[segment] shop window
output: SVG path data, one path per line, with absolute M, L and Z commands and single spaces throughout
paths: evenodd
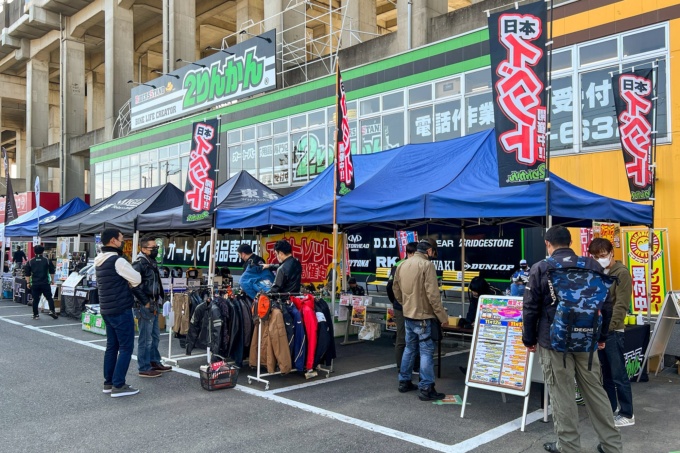
M 128 157 L 130 158 L 129 161 L 130 167 L 134 167 L 139 165 L 139 156 L 138 154 L 134 154 Z
M 130 190 L 129 169 L 130 168 L 125 168 L 120 170 L 120 190 L 124 191 L 129 190 Z
M 552 55 L 551 70 L 554 72 L 558 71 L 572 68 L 572 53 L 571 49 L 565 51 L 555 52 Z
M 325 112 L 323 111 L 317 111 L 308 114 L 308 123 L 309 127 L 326 124 L 325 123 Z
M 438 82 L 435 85 L 435 98 L 439 99 L 460 94 L 461 87 L 460 86 L 460 78 L 458 77 L 453 78 Z
M 120 187 L 121 186 L 120 181 L 120 170 L 115 170 L 111 172 L 111 187 L 112 193 L 115 193 L 121 190 Z
M 167 147 L 161 147 L 163 148 L 159 148 L 159 159 L 167 159 L 169 156 L 169 148 Z
M 477 71 L 466 73 L 464 77 L 465 83 L 465 92 L 466 94 L 483 92 L 491 89 L 491 72 L 490 68 L 485 68 Z
M 434 105 L 434 121 L 433 126 L 435 141 L 440 141 L 460 137 L 462 130 L 462 121 L 461 100 L 455 100 Z
M 409 143 L 415 144 L 420 143 L 428 143 L 434 141 L 433 118 L 433 112 L 432 105 L 417 109 L 413 109 L 409 111 Z
M 180 146 L 180 155 L 182 156 L 187 155 L 190 153 L 191 147 L 191 141 L 187 141 L 180 143 L 179 148 Z
M 177 144 L 173 144 L 168 147 L 168 157 L 173 158 L 175 158 L 179 156 L 179 145 Z
M 329 107 L 326 109 L 327 115 L 327 122 L 328 124 L 333 123 L 336 121 L 336 108 L 334 105 L 333 107 Z
M 101 199 L 103 198 L 104 186 L 104 174 L 102 173 L 97 173 L 95 176 L 95 198 L 97 199 Z
M 228 155 L 229 177 L 231 177 L 238 173 L 242 168 L 242 160 L 241 145 L 236 145 L 228 147 Z
M 126 168 L 130 166 L 130 160 L 129 156 L 125 156 L 127 157 L 122 157 L 120 160 L 120 167 L 122 168 Z
M 637 70 L 642 69 L 650 69 L 655 65 L 658 67 L 657 72 L 657 103 L 656 110 L 657 124 L 656 129 L 658 132 L 657 139 L 667 139 L 668 131 L 668 108 L 667 81 L 667 63 L 665 59 L 650 58 L 639 62 L 624 64 L 624 70 L 633 69 Z
M 114 170 L 118 170 L 120 167 L 120 159 L 113 159 L 111 162 L 111 169 Z
M 307 119 L 306 115 L 298 115 L 300 116 L 292 117 L 291 120 L 291 130 L 295 130 L 302 129 L 306 128 L 307 124 Z
M 140 167 L 136 166 L 134 166 L 130 168 L 129 177 L 129 186 L 130 190 L 135 190 L 140 188 Z
M 348 100 L 347 105 L 348 118 L 351 120 L 357 119 L 357 102 L 355 101 L 349 101 Z
M 380 99 L 377 97 L 371 99 L 365 100 L 360 101 L 360 112 L 362 116 L 374 114 L 380 112 Z
M 110 160 L 108 161 L 103 162 L 103 172 L 110 172 L 111 170 L 111 162 Z
M 273 126 L 273 132 L 275 135 L 280 134 L 287 133 L 288 131 L 288 124 L 287 119 L 283 119 L 283 120 L 274 121 Z
M 570 149 L 573 147 L 573 132 L 574 96 L 572 84 L 572 75 L 566 77 L 556 78 L 552 80 L 552 89 L 550 119 L 551 124 L 550 143 L 550 151 Z
M 251 175 L 256 176 L 257 163 L 256 152 L 256 147 L 255 142 L 250 142 L 242 144 L 242 169 L 249 172 Z
M 432 84 L 426 85 L 409 89 L 409 105 L 413 105 L 432 100 Z
M 618 71 L 618 65 L 580 74 L 581 121 L 582 147 L 587 147 L 619 143 L 618 132 L 611 79 L 611 73 Z
M 98 163 L 94 165 L 95 169 L 95 174 L 99 174 L 102 173 L 103 169 L 103 165 L 102 163 Z
M 579 49 L 579 62 L 581 66 L 613 59 L 618 58 L 617 43 L 617 39 L 611 39 L 606 41 L 600 42 L 593 44 L 581 46 Z
M 306 171 L 310 177 L 314 177 L 322 172 L 328 165 L 328 149 L 326 137 L 326 128 L 311 129 L 307 135 L 306 140 L 299 144 L 300 149 L 303 153 L 300 161 L 298 167 L 303 174 Z M 330 148 L 334 145 L 331 143 Z
M 622 40 L 623 48 L 623 57 L 625 58 L 630 56 L 664 49 L 666 46 L 666 35 L 665 28 L 661 27 L 632 34 L 623 36 Z
M 259 169 L 257 178 L 264 184 L 269 185 L 273 185 L 273 143 L 272 139 L 258 140 L 258 167 Z
M 237 130 L 233 130 L 228 132 L 227 135 L 227 140 L 228 144 L 235 144 L 241 142 L 241 131 L 242 130 L 238 129 Z
M 242 141 L 251 141 L 255 139 L 255 127 L 247 127 L 242 130 Z
M 267 123 L 263 123 L 258 125 L 257 128 L 257 132 L 258 138 L 263 138 L 268 137 L 272 135 L 272 124 L 273 123 L 269 122 Z
M 288 136 L 279 136 L 274 138 L 273 148 L 274 170 L 274 185 L 288 185 L 290 180 L 289 177 L 289 162 L 290 162 Z
M 107 198 L 111 196 L 112 192 L 111 191 L 111 174 L 110 172 L 106 172 L 104 173 L 103 174 L 103 191 L 102 189 L 103 198 Z
M 381 127 L 381 117 L 373 117 L 375 118 L 366 119 L 361 121 L 361 148 L 357 153 L 364 154 L 370 154 L 378 152 L 382 150 L 381 143 L 381 138 L 382 134 Z
M 466 113 L 465 118 L 466 130 L 466 134 L 471 134 L 494 127 L 493 94 L 491 92 L 478 95 L 466 97 Z
M 307 132 L 298 132 L 291 135 L 292 162 L 293 182 L 306 181 L 309 175 L 309 170 L 307 164 Z
M 387 150 L 404 145 L 404 112 L 399 112 L 388 115 L 384 115 L 382 118 L 382 149 Z
M 390 110 L 399 108 L 403 108 L 404 104 L 404 95 L 402 91 L 394 93 L 386 94 L 382 96 L 383 110 Z

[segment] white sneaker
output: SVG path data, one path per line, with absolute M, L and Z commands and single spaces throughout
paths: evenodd
M 614 420 L 615 420 L 615 426 L 618 427 L 630 426 L 635 425 L 635 420 L 634 416 L 630 418 L 625 417 L 621 415 L 617 415 Z

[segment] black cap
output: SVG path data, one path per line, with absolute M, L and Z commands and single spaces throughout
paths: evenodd
M 357 283 L 356 278 L 352 277 L 348 279 L 348 283 L 351 284 L 355 284 Z
M 250 245 L 246 243 L 244 243 L 240 245 L 237 250 L 237 253 L 251 254 L 253 253 L 252 249 Z

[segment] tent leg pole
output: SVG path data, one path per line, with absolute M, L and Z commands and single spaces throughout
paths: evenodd
M 131 260 L 135 261 L 134 260 L 137 253 L 139 242 L 139 232 L 140 231 L 136 230 L 133 236 L 133 241 L 131 255 Z
M 462 310 L 461 314 L 461 318 L 466 317 L 465 304 L 465 231 L 464 227 L 461 227 L 461 310 Z

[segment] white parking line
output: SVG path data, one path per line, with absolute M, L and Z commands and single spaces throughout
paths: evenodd
M 71 324 L 60 324 L 44 326 L 35 326 L 35 327 L 43 329 L 46 328 L 51 328 L 69 326 L 82 326 L 82 323 L 73 323 Z
M 267 392 L 248 387 L 237 385 L 234 390 L 282 404 L 358 427 L 362 429 L 378 433 L 410 443 L 441 452 L 448 453 L 465 453 L 495 440 L 504 435 L 518 430 L 521 425 L 521 417 L 454 445 L 448 445 L 362 420 L 285 398 L 277 395 L 272 391 Z M 94 344 L 90 341 L 80 340 L 37 327 L 0 317 L 0 320 L 15 325 L 22 326 L 31 330 L 102 351 L 106 350 L 105 346 Z M 527 415 L 527 425 L 543 418 L 543 411 L 540 409 Z M 197 372 L 174 367 L 172 371 L 196 378 L 201 378 Z M 355 376 L 393 367 L 390 365 L 353 373 Z M 311 382 L 297 386 L 292 386 L 286 389 L 287 391 L 295 387 L 308 386 Z M 446 356 L 464 353 L 469 351 L 457 351 Z M 132 355 L 132 360 L 137 360 L 136 355 Z M 327 380 L 334 379 L 343 377 L 338 376 Z M 322 383 L 323 381 L 313 381 Z

